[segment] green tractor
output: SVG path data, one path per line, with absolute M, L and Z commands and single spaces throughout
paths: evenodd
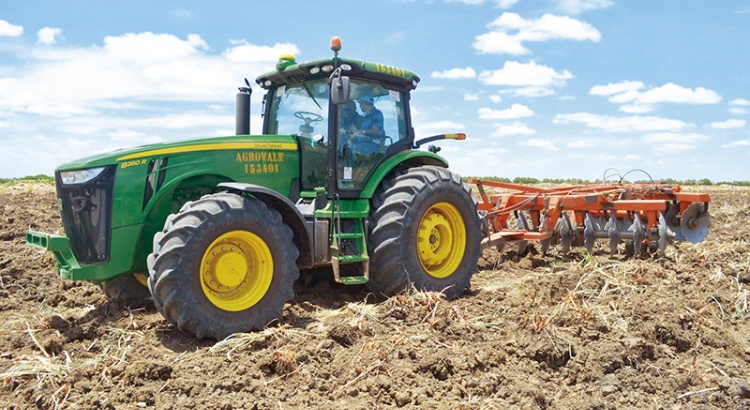
M 61 278 L 98 283 L 111 301 L 152 298 L 157 308 L 174 326 L 199 338 L 221 339 L 232 333 L 261 329 L 282 315 L 283 305 L 293 297 L 293 285 L 301 270 L 330 265 L 337 283 L 365 285 L 377 295 L 390 296 L 411 289 L 443 292 L 447 298 L 456 298 L 469 286 L 480 252 L 481 222 L 469 188 L 431 146 L 429 151 L 416 150 L 421 144 L 444 138 L 464 139 L 463 134 L 444 134 L 415 141 L 409 107 L 410 93 L 420 81 L 414 73 L 390 66 L 339 58 L 340 40 L 332 39 L 334 57 L 298 64 L 292 55 L 283 55 L 274 70 L 255 79 L 266 92 L 263 101 L 263 135 L 249 135 L 250 86 L 240 88 L 237 98 L 237 130 L 234 136 L 143 146 L 89 157 L 60 166 L 55 172 L 57 191 L 66 236 L 28 231 L 27 243 L 54 252 Z

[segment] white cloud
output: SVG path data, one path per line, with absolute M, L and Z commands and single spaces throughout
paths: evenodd
M 624 156 L 623 159 L 627 161 L 633 161 L 640 160 L 641 158 L 640 156 L 633 154 L 628 154 Z
M 649 143 L 692 143 L 700 141 L 709 140 L 709 137 L 698 133 L 680 133 L 662 132 L 660 133 L 650 133 L 643 136 L 642 141 Z
M 597 146 L 598 145 L 594 142 L 589 140 L 575 140 L 577 141 L 572 141 L 566 144 L 566 147 L 573 149 L 586 148 L 592 148 Z
M 655 152 L 660 154 L 664 154 L 672 152 L 691 150 L 697 149 L 699 142 L 709 140 L 709 137 L 698 133 L 685 133 L 661 132 L 659 133 L 650 133 L 643 136 L 642 141 Z
M 585 11 L 607 8 L 613 5 L 615 1 L 609 0 L 559 0 L 558 6 L 564 11 L 571 14 L 579 14 Z
M 501 32 L 490 32 L 476 36 L 473 46 L 475 49 L 483 53 L 494 54 L 500 54 L 521 55 L 528 54 L 529 50 L 521 44 L 517 37 Z
M 465 93 L 463 97 L 464 101 L 478 101 L 479 99 L 479 94 Z
M 466 79 L 475 78 L 477 74 L 474 69 L 470 67 L 464 68 L 455 68 L 447 70 L 440 72 L 436 71 L 431 74 L 431 78 L 444 79 Z
M 538 139 L 527 139 L 529 140 L 519 141 L 518 145 L 524 146 L 532 148 L 539 148 L 550 151 L 559 151 L 560 149 L 554 145 L 555 144 L 548 140 Z
M 447 133 L 452 132 L 463 130 L 466 128 L 465 125 L 456 122 L 445 120 L 441 121 L 433 122 L 426 123 L 419 126 L 417 130 L 419 135 L 426 136 L 443 133 Z
M 600 41 L 601 35 L 597 29 L 585 22 L 565 16 L 546 14 L 535 20 L 526 20 L 517 13 L 505 12 L 488 25 L 491 31 L 477 36 L 473 45 L 476 50 L 482 53 L 521 55 L 531 52 L 522 44 L 526 42 L 543 42 L 553 40 Z
M 488 71 L 484 71 L 479 75 L 479 79 L 483 84 L 490 85 L 529 87 L 527 86 L 536 87 L 563 86 L 566 80 L 573 78 L 572 74 L 566 70 L 559 72 L 550 67 L 536 64 L 536 62 L 522 63 L 514 61 L 506 61 L 501 70 Z
M 501 96 L 494 94 L 492 95 L 490 95 L 489 98 L 492 102 L 497 104 L 498 103 L 502 102 L 503 100 Z
M 170 15 L 175 18 L 180 19 L 189 19 L 193 17 L 193 14 L 189 11 L 183 8 L 178 8 L 171 11 Z
M 479 108 L 478 113 L 480 119 L 487 120 L 496 120 L 515 119 L 533 116 L 534 112 L 526 106 L 521 104 L 512 104 L 510 108 L 502 110 L 496 110 L 485 107 Z
M 22 26 L 16 25 L 10 23 L 5 20 L 0 20 L 0 37 L 18 37 L 22 35 L 24 31 L 24 29 Z
M 645 86 L 641 81 L 625 81 L 618 83 L 609 83 L 605 85 L 598 85 L 590 88 L 589 95 L 607 96 L 609 101 L 621 105 L 618 110 L 631 114 L 644 114 L 654 111 L 657 104 L 668 103 L 676 103 L 700 105 L 718 103 L 722 98 L 719 94 L 712 90 L 701 87 L 693 89 L 684 87 L 670 82 L 661 86 L 644 90 Z
M 734 119 L 728 119 L 728 120 L 710 123 L 710 127 L 717 129 L 732 129 L 743 128 L 746 124 L 746 120 Z
M 33 164 L 27 160 L 32 154 L 18 148 L 0 169 L 0 176 L 18 176 L 43 172 L 50 173 L 57 164 L 82 156 L 138 144 L 224 134 L 229 136 L 234 123 L 233 95 L 245 76 L 271 71 L 280 54 L 299 52 L 294 44 L 255 45 L 239 41 L 214 50 L 197 34 L 179 37 L 170 34 L 130 33 L 117 36 L 108 36 L 99 43 L 88 47 L 73 47 L 59 44 L 53 47 L 32 44 L 18 53 L 14 67 L 0 75 L 0 110 L 3 144 L 19 147 L 36 138 L 35 146 L 45 146 L 51 155 L 40 155 Z M 253 100 L 252 133 L 260 133 L 259 98 Z M 40 34 L 41 41 L 53 38 Z M 53 37 L 59 42 L 59 33 Z
M 750 140 L 736 140 L 730 142 L 726 144 L 721 145 L 722 148 L 736 148 L 750 146 Z
M 642 104 L 627 104 L 619 107 L 620 111 L 630 114 L 642 114 L 649 113 L 654 111 L 655 107 L 654 105 Z
M 280 54 L 298 51 L 297 47 L 288 43 L 271 46 L 252 45 L 243 42 L 220 53 L 209 53 L 209 47 L 200 36 L 193 34 L 184 39 L 168 34 L 146 33 L 107 36 L 102 45 L 85 48 L 70 47 L 62 48 L 36 48 L 31 50 L 30 58 L 15 77 L 0 78 L 0 110 L 55 115 L 54 108 L 59 107 L 58 115 L 78 114 L 90 110 L 100 110 L 103 104 L 129 98 L 132 103 L 138 101 L 200 101 L 225 103 L 247 72 L 260 73 L 270 70 Z
M 637 91 L 643 88 L 644 84 L 639 81 L 625 81 L 617 83 L 609 83 L 606 85 L 597 85 L 591 88 L 589 92 L 590 95 L 606 96 L 628 92 L 633 91 Z
M 536 131 L 525 124 L 516 121 L 508 125 L 503 125 L 499 126 L 495 129 L 491 135 L 494 137 L 503 137 L 515 135 L 532 135 L 536 133 Z
M 237 63 L 250 62 L 256 62 L 275 63 L 281 54 L 297 54 L 301 51 L 293 43 L 278 43 L 273 46 L 253 45 L 243 40 L 236 43 L 232 48 L 225 50 L 224 55 L 228 61 Z
M 519 0 L 496 0 L 496 7 L 504 9 L 508 9 L 510 8 L 517 3 L 518 3 Z
M 555 91 L 549 88 L 543 87 L 523 87 L 519 88 L 515 88 L 510 90 L 504 90 L 500 92 L 513 95 L 517 97 L 525 97 L 527 98 L 542 97 L 556 94 Z
M 690 124 L 677 120 L 653 116 L 627 116 L 621 117 L 601 115 L 581 112 L 570 114 L 558 114 L 553 118 L 553 123 L 558 124 L 564 124 L 581 123 L 590 128 L 599 129 L 608 132 L 661 131 L 678 131 L 690 126 Z
M 736 140 L 738 141 L 733 141 L 727 144 L 723 144 L 722 147 L 725 148 L 733 148 L 746 147 L 750 146 L 750 140 Z M 750 152 L 747 153 L 750 154 Z
M 750 106 L 750 101 L 747 100 L 742 98 L 738 98 L 733 100 L 728 103 L 729 105 L 738 106 Z
M 612 102 L 621 104 L 628 103 L 645 105 L 652 104 L 666 103 L 705 104 L 716 104 L 721 100 L 721 96 L 712 90 L 701 87 L 693 89 L 687 88 L 671 83 L 644 91 L 640 91 L 632 90 L 613 95 L 608 99 Z
M 62 29 L 58 28 L 48 27 L 44 27 L 37 32 L 38 39 L 37 44 L 44 45 L 53 45 L 57 42 L 56 38 L 62 33 Z
M 731 107 L 729 111 L 730 111 L 731 114 L 739 115 L 743 115 L 747 113 L 748 112 L 746 109 L 738 107 Z

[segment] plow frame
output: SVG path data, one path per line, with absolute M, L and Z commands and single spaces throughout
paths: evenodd
M 485 217 L 485 237 L 482 248 L 513 242 L 540 241 L 543 254 L 551 242 L 560 238 L 566 253 L 570 242 L 585 237 L 586 247 L 591 251 L 594 238 L 610 238 L 610 249 L 614 254 L 617 242 L 630 239 L 639 248 L 644 244 L 656 241 L 662 254 L 666 243 L 675 236 L 674 231 L 680 228 L 682 216 L 693 203 L 703 203 L 701 215 L 707 214 L 710 197 L 704 193 L 683 192 L 681 185 L 653 183 L 624 183 L 574 185 L 548 188 L 470 178 L 468 182 L 477 186 L 480 197 L 478 211 Z M 598 221 L 612 220 L 611 224 L 616 226 L 616 220 L 638 220 L 639 228 L 629 231 L 595 228 L 593 222 L 587 222 L 587 216 Z M 516 229 L 507 227 L 511 213 L 516 216 Z M 488 194 L 485 187 L 503 189 L 502 193 Z

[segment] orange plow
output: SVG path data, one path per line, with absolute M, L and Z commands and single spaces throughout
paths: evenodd
M 476 184 L 481 198 L 478 209 L 483 218 L 484 238 L 482 248 L 493 246 L 501 247 L 507 243 L 517 243 L 520 253 L 525 253 L 529 241 L 539 241 L 542 253 L 546 253 L 551 245 L 559 243 L 564 254 L 573 246 L 582 245 L 591 253 L 596 239 L 608 240 L 610 254 L 618 254 L 618 243 L 625 241 L 625 254 L 632 255 L 648 251 L 663 255 L 668 243 L 674 241 L 702 242 L 707 235 L 710 224 L 708 209 L 710 198 L 708 194 L 684 192 L 679 185 L 652 183 L 613 183 L 544 188 L 486 180 L 469 179 L 469 183 Z M 488 193 L 489 188 L 500 193 Z

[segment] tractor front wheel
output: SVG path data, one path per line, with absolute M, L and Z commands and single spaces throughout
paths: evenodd
M 477 203 L 471 196 L 470 189 L 459 176 L 444 168 L 425 166 L 411 169 L 385 181 L 372 200 L 373 211 L 370 218 L 370 232 L 368 243 L 371 259 L 371 275 L 368 285 L 371 290 L 386 296 L 392 296 L 411 287 L 420 290 L 442 292 L 448 300 L 460 296 L 470 284 L 480 254 L 481 226 L 477 211 Z
M 293 297 L 293 283 L 299 276 L 296 260 L 299 254 L 292 241 L 292 231 L 282 220 L 280 214 L 257 199 L 229 193 L 217 193 L 185 204 L 179 212 L 168 217 L 163 230 L 155 235 L 153 252 L 148 258 L 149 284 L 157 309 L 182 332 L 192 333 L 198 338 L 222 339 L 233 333 L 261 329 L 282 315 L 283 304 Z

